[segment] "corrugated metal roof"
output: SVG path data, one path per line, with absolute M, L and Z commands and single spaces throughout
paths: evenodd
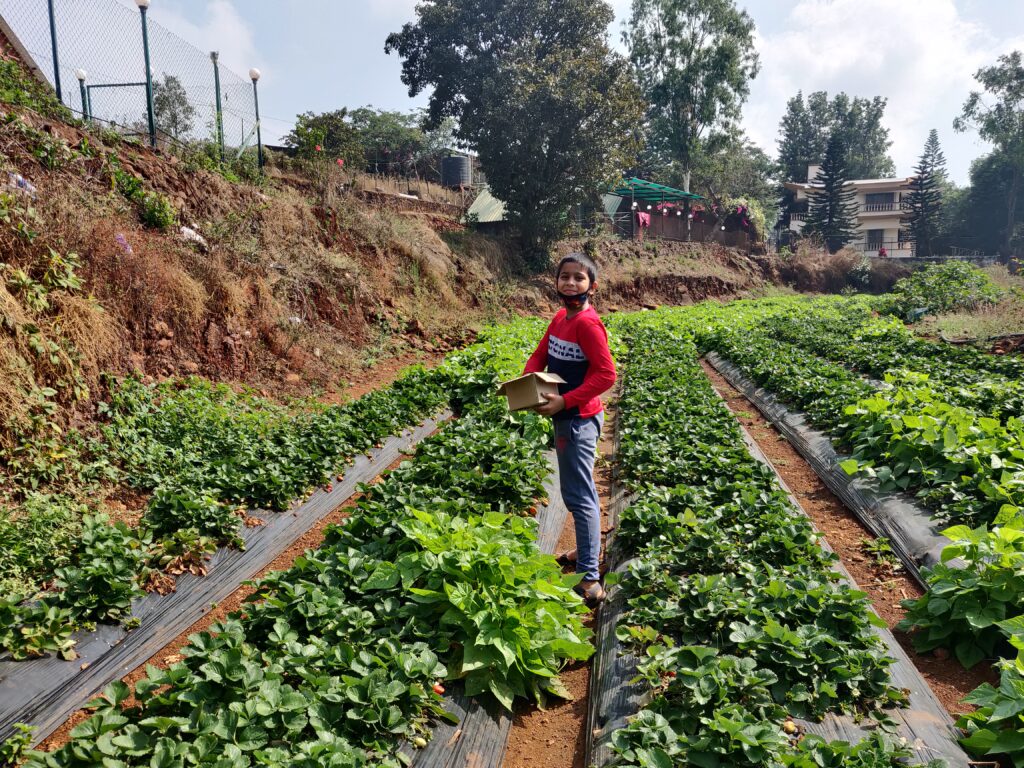
M 467 212 L 466 218 L 475 217 L 478 223 L 496 223 L 504 221 L 506 212 L 504 203 L 493 196 L 488 188 L 484 188 L 471 205 Z

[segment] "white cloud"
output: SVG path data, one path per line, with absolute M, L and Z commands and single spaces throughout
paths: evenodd
M 977 87 L 972 75 L 979 67 L 994 63 L 996 55 L 1012 49 L 1020 40 L 1003 39 L 962 17 L 952 0 L 803 0 L 791 8 L 781 32 L 758 36 L 757 44 L 762 66 L 745 110 L 744 126 L 754 140 L 774 155 L 779 123 L 787 100 L 800 90 L 805 94 L 817 90 L 867 97 L 881 95 L 888 99 L 885 121 L 893 143 L 891 150 L 899 174 L 910 173 L 930 128 L 938 128 L 954 178 L 963 182 L 970 158 L 980 153 L 976 137 L 953 134 L 951 124 L 969 91 Z
M 154 20 L 203 52 L 218 51 L 221 64 L 246 79 L 249 68 L 260 63 L 261 57 L 254 40 L 254 35 L 249 25 L 232 0 L 211 0 L 204 4 L 204 17 L 195 21 L 164 5 L 158 7 L 155 3 L 151 12 Z

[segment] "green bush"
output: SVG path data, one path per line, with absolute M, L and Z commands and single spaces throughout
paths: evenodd
M 242 541 L 237 534 L 241 521 L 229 505 L 219 502 L 217 497 L 220 491 L 202 491 L 182 485 L 176 487 L 172 484 L 155 490 L 146 515 L 146 522 L 159 534 L 172 534 L 180 529 L 194 528 L 201 534 L 215 538 L 220 543 L 229 543 L 241 547 Z
M 120 166 L 120 162 L 116 155 L 111 155 L 109 161 L 111 166 L 114 185 L 119 192 L 128 200 L 137 206 L 142 223 L 148 227 L 161 230 L 170 228 L 175 222 L 177 217 L 177 212 L 173 205 L 167 197 L 157 192 L 144 190 L 142 179 L 127 172 Z
M 57 100 L 54 93 L 49 87 L 30 75 L 16 60 L 0 60 L 0 102 L 7 104 L 27 107 L 46 116 L 69 121 L 73 119 L 72 113 Z
M 932 265 L 897 282 L 891 293 L 881 298 L 878 308 L 883 313 L 914 319 L 926 313 L 936 314 L 958 310 L 974 310 L 997 302 L 1002 294 L 1000 289 L 985 272 L 963 261 L 948 261 L 943 263 Z
M 168 198 L 156 192 L 147 192 L 142 197 L 139 203 L 139 215 L 144 225 L 148 227 L 161 230 L 170 228 L 175 222 L 177 215 L 175 208 Z

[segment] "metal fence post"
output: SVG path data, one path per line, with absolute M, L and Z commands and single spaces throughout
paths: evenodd
M 252 67 L 249 71 L 249 75 L 252 81 L 253 87 L 254 104 L 256 123 L 256 131 L 258 154 L 258 166 L 262 172 L 264 165 L 264 158 L 261 137 L 261 129 L 259 112 L 257 83 L 261 74 L 259 69 Z
M 210 56 L 214 68 L 215 90 L 216 116 L 216 127 L 218 144 L 221 162 L 223 163 L 225 158 L 225 145 L 223 127 L 219 65 L 218 63 L 219 55 L 217 51 L 211 51 Z
M 52 55 L 54 71 L 54 79 L 56 94 L 58 101 L 63 102 L 62 95 L 61 79 L 58 58 L 58 50 L 55 19 L 54 0 L 48 0 L 48 7 L 50 30 Z
M 148 118 L 148 127 L 151 147 L 156 149 L 156 134 L 152 76 L 151 71 L 147 21 L 147 10 L 150 4 L 150 0 L 134 0 L 140 10 L 143 36 L 143 41 L 146 75 L 147 114 Z

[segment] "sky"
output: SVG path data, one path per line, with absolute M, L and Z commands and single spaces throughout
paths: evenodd
M 952 181 L 966 184 L 970 162 L 990 148 L 973 133 L 955 134 L 951 124 L 975 83 L 972 75 L 980 67 L 994 64 L 999 54 L 1024 48 L 1024 13 L 1018 0 L 737 0 L 754 20 L 761 66 L 744 109 L 743 126 L 750 138 L 772 156 L 777 154 L 778 125 L 788 99 L 801 89 L 805 94 L 818 90 L 867 97 L 878 95 L 888 98 L 885 121 L 893 143 L 890 152 L 899 175 L 911 175 L 930 128 L 937 128 Z M 261 68 L 260 101 L 265 142 L 271 143 L 287 133 L 297 113 L 364 106 L 405 111 L 427 104 L 424 94 L 412 100 L 400 79 L 400 59 L 384 53 L 385 36 L 413 19 L 416 0 L 151 0 L 150 17 L 203 50 L 219 50 L 222 63 L 244 76 L 252 65 Z M 608 35 L 620 50 L 622 26 L 629 13 L 630 0 L 611 0 L 617 17 Z

